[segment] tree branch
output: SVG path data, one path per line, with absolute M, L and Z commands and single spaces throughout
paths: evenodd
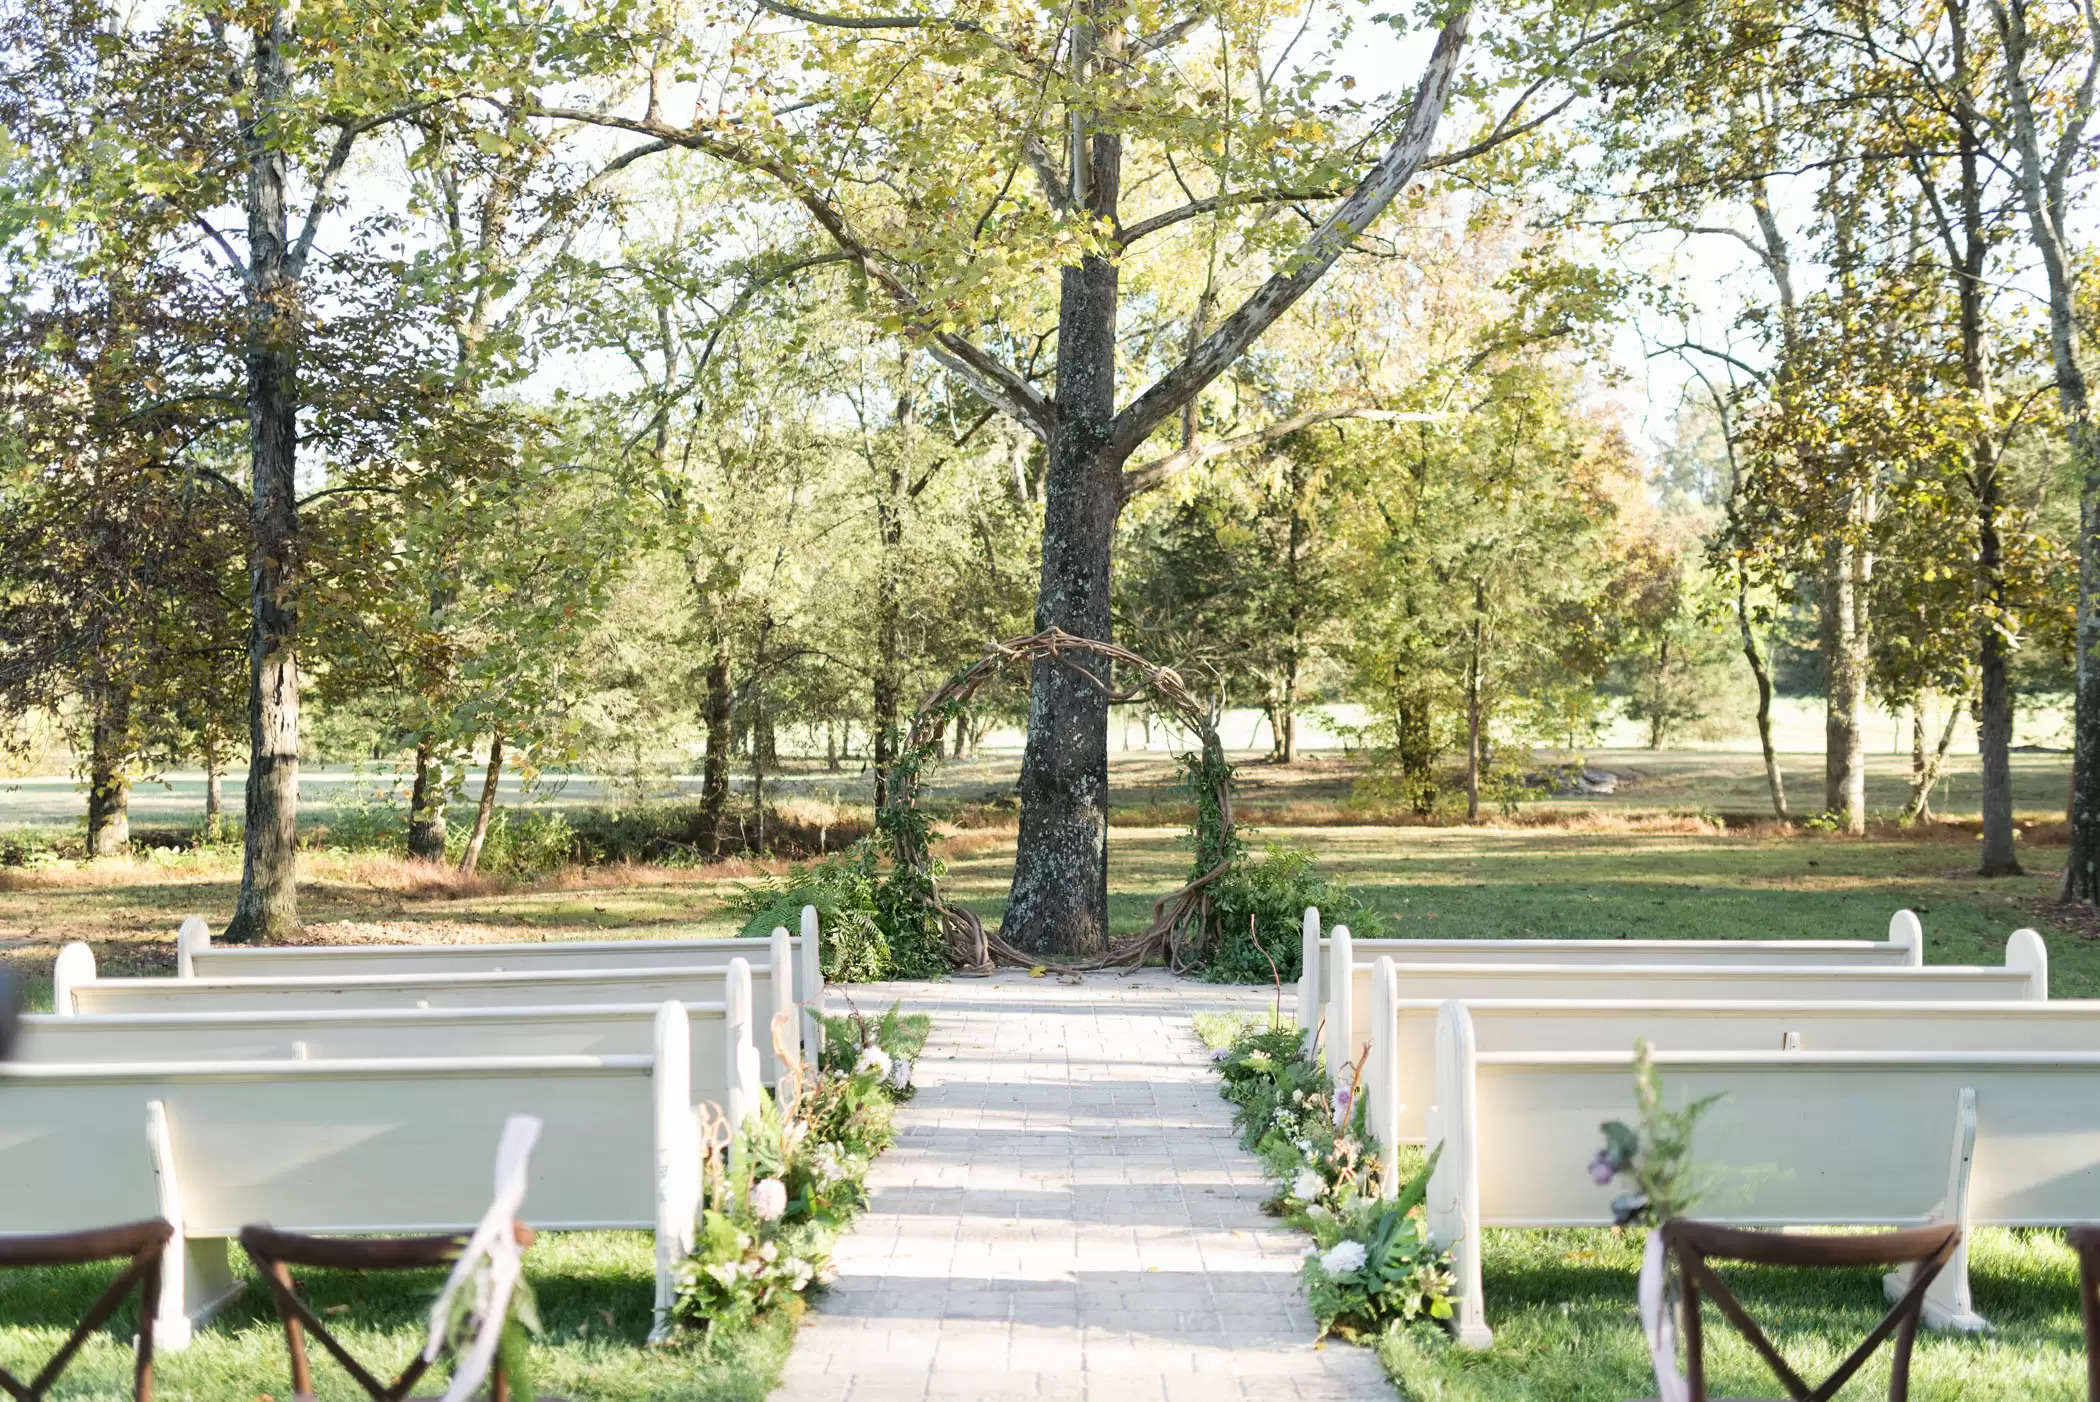
M 1326 273 L 1355 239 L 1373 222 L 1415 175 L 1427 155 L 1454 84 L 1470 17 L 1469 3 L 1444 23 L 1413 95 L 1405 121 L 1390 147 L 1355 190 L 1318 225 L 1285 267 L 1274 274 L 1179 363 L 1115 417 L 1110 436 L 1109 451 L 1125 458 L 1173 413 L 1219 375 Z
M 1267 445 L 1311 426 L 1345 420 L 1364 420 L 1384 422 L 1436 422 L 1452 416 L 1444 411 L 1398 411 L 1357 407 L 1307 411 L 1255 431 L 1205 443 L 1193 443 L 1122 474 L 1122 494 L 1124 501 L 1157 487 L 1187 469 L 1246 448 Z

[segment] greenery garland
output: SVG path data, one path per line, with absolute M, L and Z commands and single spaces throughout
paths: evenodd
M 1215 935 L 1209 892 L 1245 855 L 1233 822 L 1233 772 L 1205 709 L 1171 668 L 1161 667 L 1116 644 L 1054 630 L 995 643 L 930 696 L 915 715 L 890 773 L 888 801 L 877 815 L 878 830 L 891 847 L 892 865 L 878 896 L 893 951 L 943 949 L 951 968 L 984 974 L 1001 964 L 1031 966 L 1043 960 L 986 930 L 974 912 L 944 899 L 938 885 L 945 868 L 931 853 L 929 824 L 917 805 L 925 766 L 939 757 L 946 726 L 960 722 L 974 695 L 987 681 L 1010 667 L 1048 660 L 1069 668 L 1102 691 L 1111 704 L 1144 699 L 1199 737 L 1199 749 L 1180 758 L 1198 812 L 1194 829 L 1195 869 L 1186 885 L 1155 903 L 1148 929 L 1095 959 L 1070 962 L 1067 967 L 1137 966 L 1160 960 L 1178 969 L 1201 962 Z M 1079 659 L 1101 659 L 1139 681 L 1129 690 L 1114 690 Z

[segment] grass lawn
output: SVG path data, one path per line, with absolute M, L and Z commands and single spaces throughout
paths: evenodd
M 1644 1233 L 1601 1230 L 1487 1231 L 1483 1267 L 1487 1314 L 1496 1339 L 1488 1351 L 1466 1351 L 1426 1328 L 1390 1334 L 1379 1351 L 1403 1398 L 1440 1402 L 1617 1402 L 1654 1395 L 1655 1385 L 1638 1319 L 1634 1292 Z M 1970 1268 L 1976 1307 L 1996 1328 L 1985 1336 L 1920 1333 L 1911 1372 L 1912 1402 L 2071 1402 L 2086 1395 L 2076 1260 L 2058 1233 L 1983 1230 L 1971 1240 Z M 1854 1347 L 1885 1311 L 1877 1272 L 1738 1268 L 1720 1272 L 1796 1369 L 1817 1383 Z M 1777 1380 L 1714 1308 L 1705 1310 L 1709 1388 L 1715 1397 L 1773 1397 L 1783 1393 Z M 1884 1350 L 1838 1396 L 1855 1402 L 1888 1396 L 1888 1355 Z
M 707 1341 L 646 1348 L 653 1293 L 653 1245 L 645 1232 L 543 1234 L 525 1256 L 547 1332 L 532 1354 L 539 1390 L 585 1402 L 760 1402 L 786 1358 L 794 1326 L 783 1317 L 717 1346 Z M 155 1358 L 155 1396 L 173 1402 L 254 1402 L 291 1395 L 285 1343 L 265 1287 L 258 1281 L 197 1335 L 188 1350 Z M 361 1361 L 390 1377 L 421 1347 L 428 1309 L 444 1277 L 437 1271 L 361 1277 L 352 1272 L 299 1272 L 302 1291 Z M 107 1268 L 85 1267 L 0 1273 L 0 1365 L 22 1376 L 33 1374 L 111 1277 Z M 93 1335 L 54 1396 L 112 1402 L 130 1398 L 130 1337 L 136 1314 L 128 1307 L 116 1324 Z M 309 1343 L 319 1397 L 330 1401 L 365 1397 L 317 1344 Z M 442 1387 L 432 1378 L 419 1391 L 434 1396 Z

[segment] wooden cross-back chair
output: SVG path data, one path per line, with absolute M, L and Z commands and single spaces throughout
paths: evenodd
M 365 1271 L 422 1270 L 451 1265 L 468 1242 L 466 1233 L 384 1238 L 329 1238 L 290 1233 L 252 1224 L 241 1230 L 240 1243 L 270 1287 L 284 1326 L 291 1365 L 294 1402 L 311 1402 L 313 1390 L 305 1337 L 309 1331 L 375 1402 L 403 1402 L 431 1364 L 421 1349 L 393 1381 L 384 1382 L 350 1354 L 311 1307 L 297 1293 L 291 1274 L 292 1267 Z M 490 1370 L 489 1395 L 493 1402 L 508 1402 L 510 1390 L 499 1360 Z M 520 1246 L 530 1245 L 533 1233 L 520 1223 L 514 1228 Z
M 2071 1229 L 2067 1235 L 2069 1242 L 2079 1257 L 2081 1280 L 2080 1292 L 2087 1366 L 2087 1395 L 2089 1402 L 2100 1402 L 2100 1225 L 2083 1225 Z
M 1707 1295 L 1779 1378 L 1792 1402 L 1828 1402 L 1884 1342 L 1894 1335 L 1889 1402 L 1907 1402 L 1910 1357 L 1927 1290 L 1961 1242 L 1959 1225 L 1937 1225 L 1884 1232 L 1832 1235 L 1750 1230 L 1691 1220 L 1676 1220 L 1663 1225 L 1664 1241 L 1679 1263 L 1683 1284 L 1683 1328 L 1691 1402 L 1710 1402 L 1705 1387 L 1700 1306 L 1701 1293 Z M 1911 1267 L 1905 1292 L 1884 1317 L 1822 1383 L 1811 1386 L 1790 1366 L 1707 1262 L 1712 1259 L 1790 1267 Z
M 18 1402 L 41 1402 L 91 1334 L 109 1319 L 135 1288 L 140 1302 L 135 1351 L 133 1395 L 140 1402 L 150 1402 L 153 1325 L 159 1306 L 162 1256 L 174 1230 L 170 1223 L 158 1218 L 114 1226 L 63 1233 L 0 1236 L 0 1268 L 71 1265 L 121 1259 L 129 1262 L 91 1306 L 39 1372 L 26 1383 L 0 1368 L 0 1389 Z

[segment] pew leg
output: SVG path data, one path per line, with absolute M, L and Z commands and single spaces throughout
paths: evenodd
M 164 1257 L 159 1311 L 154 1324 L 154 1345 L 157 1353 L 173 1353 L 189 1346 L 196 1328 L 206 1323 L 215 1312 L 241 1293 L 244 1287 L 231 1268 L 228 1239 L 222 1238 L 179 1238 Z
M 1991 1325 L 1973 1309 L 1967 1266 L 1970 1230 L 1969 1193 L 1977 1128 L 1976 1096 L 1972 1087 L 1957 1092 L 1947 1191 L 1938 1214 L 1941 1220 L 1960 1225 L 1962 1237 L 1950 1259 L 1927 1290 L 1920 1316 L 1927 1329 L 1965 1333 L 1987 1332 Z M 1906 1267 L 1884 1276 L 1884 1293 L 1893 1304 L 1909 1287 L 1912 1268 Z

